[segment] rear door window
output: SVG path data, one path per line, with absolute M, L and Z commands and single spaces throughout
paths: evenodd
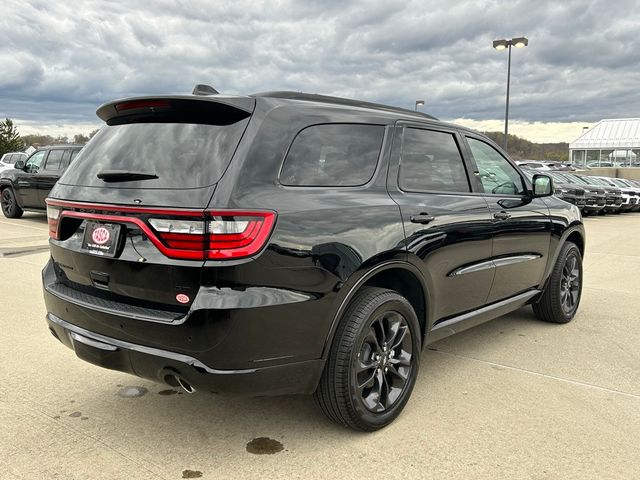
M 470 187 L 463 160 L 455 138 L 452 133 L 414 128 L 406 128 L 404 133 L 399 175 L 399 185 L 402 190 L 418 192 L 432 191 L 455 192 L 470 192 Z
M 50 151 L 43 169 L 47 171 L 57 171 L 61 169 L 62 160 L 65 150 L 59 149 L 55 149 Z
M 384 136 L 384 126 L 378 125 L 348 124 L 321 124 L 310 126 L 302 130 L 295 138 L 286 156 L 280 175 L 280 183 L 289 186 L 311 186 L 344 187 L 360 186 L 369 182 L 374 175 Z
M 229 125 L 216 125 L 192 123 L 130 123 L 103 127 L 82 150 L 76 159 L 71 157 L 74 167 L 66 170 L 59 183 L 79 186 L 121 188 L 167 188 L 178 189 L 203 187 L 217 183 L 229 164 L 249 120 L 245 118 Z M 159 177 L 154 179 L 109 183 L 105 182 L 97 177 L 100 172 L 115 170 L 153 174 Z

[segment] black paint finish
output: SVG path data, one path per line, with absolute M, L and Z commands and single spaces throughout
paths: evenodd
M 171 208 L 269 210 L 277 213 L 276 224 L 265 248 L 254 257 L 234 260 L 173 260 L 166 257 L 132 224 L 123 224 L 124 233 L 115 258 L 94 257 L 80 250 L 85 221 L 69 225 L 61 240 L 51 240 L 51 260 L 42 272 L 49 325 L 57 338 L 87 361 L 171 384 L 171 375 L 179 375 L 196 389 L 251 394 L 309 393 L 315 390 L 339 318 L 351 298 L 364 285 L 383 286 L 397 290 L 411 301 L 421 322 L 425 343 L 515 309 L 534 298 L 544 286 L 560 245 L 569 238 L 584 247 L 584 232 L 577 208 L 553 197 L 535 198 L 525 178 L 528 191 L 520 196 L 487 195 L 482 191 L 464 137 L 474 133 L 413 112 L 338 99 L 282 93 L 237 99 L 213 96 L 198 100 L 242 106 L 244 112 L 252 112 L 245 132 L 226 171 L 215 185 L 191 189 L 86 187 L 56 184 L 49 197 L 60 200 L 98 204 Z M 373 178 L 362 187 L 284 187 L 278 178 L 286 154 L 296 134 L 307 126 L 325 123 L 352 123 L 381 125 L 385 134 Z M 460 147 L 472 191 L 462 193 L 404 192 L 397 186 L 402 134 L 409 124 L 454 134 Z M 60 294 L 59 283 L 78 292 L 76 301 Z M 433 327 L 454 318 L 462 319 L 455 329 Z M 100 108 L 105 119 L 115 115 L 112 105 Z M 179 304 L 175 298 L 179 292 L 189 296 L 189 304 Z M 94 282 L 108 274 L 107 288 Z M 85 214 L 101 210 L 94 206 L 85 208 Z M 494 302 L 499 308 L 485 308 Z

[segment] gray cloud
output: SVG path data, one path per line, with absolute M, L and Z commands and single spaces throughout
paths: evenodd
M 498 119 L 503 117 L 507 54 L 491 49 L 492 39 L 527 34 L 531 46 L 513 51 L 512 119 L 527 121 L 595 121 L 604 117 L 639 116 L 640 107 L 640 35 L 640 18 L 635 0 L 601 1 L 463 1 L 449 2 L 415 1 L 399 6 L 392 2 L 280 2 L 182 0 L 53 2 L 37 0 L 23 2 L 9 0 L 0 21 L 0 115 L 36 122 L 97 123 L 93 112 L 104 101 L 131 95 L 191 92 L 193 84 L 205 82 L 228 94 L 287 89 L 346 96 L 412 108 L 415 98 L 425 98 L 427 111 L 442 118 Z

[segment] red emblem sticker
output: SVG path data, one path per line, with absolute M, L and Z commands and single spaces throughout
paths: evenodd
M 181 303 L 185 304 L 189 302 L 190 300 L 188 296 L 184 294 L 177 294 L 176 296 L 176 300 Z
M 102 227 L 97 227 L 92 233 L 92 239 L 95 243 L 99 245 L 103 245 L 109 241 L 110 235 L 109 231 L 106 228 Z

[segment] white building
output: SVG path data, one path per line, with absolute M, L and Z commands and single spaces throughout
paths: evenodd
M 625 119 L 604 119 L 597 123 L 593 128 L 584 130 L 581 136 L 569 144 L 569 160 L 578 166 L 599 167 L 609 167 L 640 166 L 640 118 L 627 118 Z

